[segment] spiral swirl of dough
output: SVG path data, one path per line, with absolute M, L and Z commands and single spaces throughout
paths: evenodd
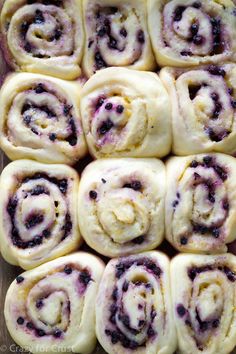
M 103 262 L 93 255 L 87 253 L 79 252 L 71 255 L 59 258 L 24 273 L 17 277 L 10 286 L 7 293 L 5 303 L 5 318 L 8 330 L 16 343 L 26 350 L 34 354 L 38 354 L 44 352 L 49 354 L 62 352 L 67 353 L 78 353 L 89 354 L 94 350 L 96 345 L 95 326 L 95 304 L 94 300 L 104 268 Z
M 236 214 L 236 161 L 233 157 L 222 154 L 210 154 L 208 155 L 199 155 L 184 157 L 174 157 L 169 160 L 167 164 L 167 185 L 166 208 L 166 237 L 179 251 L 190 252 L 215 253 L 227 251 L 226 245 L 235 240 Z
M 228 61 L 236 61 L 236 34 L 235 29 L 236 25 L 235 6 L 234 1 L 228 0 L 217 1 L 213 0 L 148 0 L 148 25 L 152 43 L 158 64 L 162 66 L 176 66 L 183 67 L 202 64 L 215 63 L 220 63 Z
M 105 69 L 98 72 L 83 86 L 81 102 L 81 112 L 84 130 L 90 152 L 95 158 L 108 157 L 162 157 L 169 153 L 171 145 L 171 122 L 170 102 L 167 92 L 157 75 L 150 72 L 143 72 L 132 70 L 125 68 L 114 68 Z
M 80 0 L 38 0 L 30 2 L 26 0 L 5 0 L 1 13 L 0 22 L 4 48 L 6 53 L 6 57 L 9 63 L 13 68 L 18 70 L 45 74 L 65 79 L 72 80 L 80 76 L 81 70 L 79 65 L 82 58 L 84 42 L 84 38 L 82 18 L 82 8 Z
M 25 269 L 30 269 L 47 261 L 66 254 L 78 248 L 81 242 L 77 217 L 77 197 L 79 181 L 76 171 L 65 165 L 46 165 L 28 160 L 19 160 L 9 164 L 2 172 L 0 183 L 0 191 L 1 195 L 0 206 L 0 247 L 2 255 L 9 263 L 20 266 Z
M 0 143 L 1 147 L 11 160 L 25 158 L 29 158 L 40 162 L 51 163 L 60 163 L 73 164 L 87 153 L 87 148 L 80 118 L 79 102 L 80 98 L 81 85 L 76 82 L 69 82 L 43 75 L 26 73 L 11 74 L 6 80 L 0 92 Z
M 78 210 L 80 229 L 83 236 L 86 241 L 93 249 L 106 256 L 113 257 L 136 253 L 147 250 L 155 249 L 162 241 L 164 234 L 164 208 L 165 186 L 165 168 L 161 161 L 154 159 L 133 159 L 108 159 L 98 160 L 87 166 L 82 175 L 79 190 L 79 202 Z
M 99 341 L 107 353 L 111 354 L 132 352 L 136 354 L 151 354 L 155 353 L 172 354 L 176 348 L 176 335 L 172 315 L 171 301 L 169 279 L 169 260 L 164 254 L 154 251 L 128 257 L 111 260 L 107 265 L 101 281 L 98 293 L 96 305 L 96 332 Z
M 160 76 L 170 94 L 172 101 L 173 141 L 173 152 L 178 155 L 187 155 L 204 152 L 222 152 L 232 154 L 236 153 L 236 64 L 227 64 L 219 67 L 212 65 L 192 70 L 186 70 L 166 68 L 162 69 Z
M 83 1 L 86 38 L 85 52 L 83 60 L 83 68 L 88 76 L 92 76 L 95 71 L 113 66 L 120 67 L 127 67 L 138 70 L 152 70 L 156 67 L 149 35 L 147 28 L 147 14 L 146 1 L 142 0 L 130 0 L 123 2 L 116 0 L 87 0 Z
M 236 257 L 230 254 L 225 254 L 218 256 L 196 255 L 179 255 L 172 260 L 171 265 L 171 285 L 175 320 L 178 338 L 179 351 L 183 354 L 227 354 L 232 353 L 236 345 L 236 262 Z

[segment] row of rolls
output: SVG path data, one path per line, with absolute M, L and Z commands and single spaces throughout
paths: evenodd
M 0 146 L 11 160 L 27 158 L 46 163 L 63 163 L 73 165 L 89 152 L 94 158 L 121 157 L 156 157 L 161 158 L 168 155 L 171 150 L 176 155 L 188 155 L 209 152 L 221 152 L 236 156 L 236 64 L 230 63 L 219 66 L 211 65 L 186 69 L 165 67 L 159 74 L 122 68 L 108 68 L 100 71 L 87 81 L 67 81 L 34 73 L 15 73 L 8 76 L 0 92 Z
M 164 66 L 177 66 L 182 67 L 230 61 L 236 62 L 236 6 L 234 1 L 228 0 L 127 0 L 123 1 L 111 0 L 5 0 L 0 17 L 0 25 L 5 56 L 9 64 L 17 70 L 41 73 L 65 79 L 75 79 L 81 74 L 81 65 L 84 73 L 89 77 L 95 72 L 101 69 L 112 66 L 129 67 L 134 69 L 152 71 L 157 65 Z
M 44 352 L 52 354 L 56 352 L 90 354 L 96 346 L 96 336 L 107 354 L 133 353 L 142 354 L 172 354 L 177 352 L 183 354 L 230 354 L 236 345 L 236 258 L 233 254 L 205 255 L 181 254 L 170 260 L 167 256 L 157 251 L 151 251 L 125 257 L 110 260 L 105 267 L 100 259 L 88 253 L 79 252 L 59 258 L 19 275 L 10 286 L 6 296 L 4 313 L 8 329 L 16 343 L 34 354 Z
M 130 255 L 155 249 L 160 245 L 165 237 L 180 252 L 215 254 L 227 252 L 227 247 L 232 247 L 236 237 L 236 159 L 227 155 L 214 153 L 207 155 L 202 154 L 185 157 L 173 157 L 168 160 L 166 166 L 159 159 L 140 159 L 130 158 L 97 160 L 88 165 L 83 172 L 80 181 L 77 172 L 67 165 L 48 165 L 28 160 L 20 160 L 10 163 L 2 172 L 0 183 L 0 247 L 2 256 L 11 264 L 20 266 L 24 269 L 29 269 L 78 249 L 84 239 L 89 246 L 100 254 L 110 258 Z

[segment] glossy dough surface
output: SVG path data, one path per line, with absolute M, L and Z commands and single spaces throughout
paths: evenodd
M 77 82 L 70 82 L 38 74 L 22 73 L 10 75 L 6 80 L 0 92 L 0 146 L 10 159 L 15 160 L 15 159 L 28 158 L 42 162 L 49 163 L 62 163 L 73 164 L 87 153 L 87 148 L 82 128 L 79 106 L 80 100 L 81 85 Z
M 108 157 L 162 157 L 166 155 L 170 152 L 171 144 L 171 115 L 169 98 L 166 90 L 160 80 L 157 74 L 149 72 L 136 71 L 124 68 L 109 68 L 97 72 L 84 86 L 82 90 L 81 107 L 81 111 L 84 131 L 90 152 L 95 158 Z
M 213 0 L 148 0 L 148 24 L 150 36 L 158 64 L 162 66 L 174 66 L 185 67 L 194 65 L 214 63 L 222 63 L 228 61 L 236 61 L 236 33 L 235 29 L 236 25 L 235 6 L 234 1 L 228 0 L 217 1 Z
M 174 258 L 171 263 L 171 287 L 172 291 L 175 321 L 178 336 L 179 352 L 182 354 L 227 354 L 232 353 L 236 343 L 236 314 L 235 310 L 236 304 L 236 257 L 230 254 L 224 254 L 219 256 L 193 255 L 180 255 Z
M 222 152 L 232 154 L 236 154 L 236 64 L 227 64 L 226 65 L 201 67 L 196 69 L 184 70 L 181 69 L 167 68 L 162 69 L 160 76 L 166 87 L 170 95 L 172 104 L 173 148 L 173 152 L 178 155 L 189 155 L 194 153 L 209 152 Z
M 79 190 L 79 204 L 78 208 L 80 228 L 82 234 L 88 245 L 103 255 L 111 257 L 121 256 L 153 249 L 162 242 L 164 234 L 164 209 L 165 187 L 166 181 L 164 164 L 160 161 L 156 159 L 133 159 L 104 159 L 96 161 L 87 166 L 82 175 Z
M 223 252 L 227 250 L 226 244 L 235 241 L 236 215 L 236 161 L 233 157 L 222 154 L 206 154 L 183 157 L 173 157 L 167 163 L 167 185 L 166 208 L 166 236 L 170 243 L 181 252 L 189 252 L 212 253 Z
M 94 350 L 96 344 L 95 327 L 95 303 L 94 299 L 97 293 L 98 287 L 104 268 L 103 263 L 96 257 L 87 253 L 79 252 L 68 256 L 62 257 L 20 275 L 13 282 L 7 292 L 4 311 L 7 327 L 12 337 L 18 345 L 24 348 L 28 348 L 34 354 L 45 352 L 50 354 L 59 352 L 89 354 Z
M 147 30 L 147 13 L 146 0 L 129 0 L 125 1 L 111 0 L 85 0 L 83 3 L 84 19 L 86 36 L 85 53 L 83 59 L 83 69 L 88 77 L 98 70 L 113 66 L 126 67 L 132 68 L 138 70 L 151 70 L 155 68 L 155 61 L 153 56 L 149 34 Z
M 82 18 L 82 9 L 81 0 L 61 0 L 37 1 L 17 0 L 5 0 L 1 14 L 0 21 L 4 50 L 5 48 L 6 58 L 11 66 L 17 70 L 39 73 L 70 80 L 77 78 L 81 74 L 80 63 L 82 58 L 84 43 L 84 38 Z
M 2 255 L 9 263 L 20 266 L 25 269 L 31 269 L 38 265 L 50 260 L 66 254 L 78 248 L 81 242 L 78 223 L 77 208 L 77 199 L 79 180 L 78 176 L 75 170 L 65 165 L 46 165 L 28 160 L 20 160 L 11 163 L 3 170 L 0 181 L 0 192 L 1 196 L 0 203 L 0 246 Z
M 133 353 L 142 354 L 172 354 L 176 348 L 176 338 L 175 327 L 173 322 L 169 278 L 169 260 L 164 254 L 154 251 L 134 256 L 111 260 L 107 265 L 100 284 L 96 305 L 96 332 L 99 341 L 108 354 L 114 354 Z

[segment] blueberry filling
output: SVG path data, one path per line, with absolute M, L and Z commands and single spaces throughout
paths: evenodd
M 35 92 L 38 94 L 40 94 L 46 91 L 43 84 L 41 83 L 39 83 L 35 89 Z
M 101 180 L 103 184 L 106 184 L 106 180 L 102 178 Z
M 143 30 L 139 30 L 137 34 L 137 39 L 139 43 L 143 44 L 145 41 L 145 36 Z
M 215 18 L 211 18 L 212 32 L 213 38 L 213 42 L 212 55 L 217 54 L 218 54 L 222 53 L 223 49 L 223 41 L 221 38 L 221 23 L 220 19 Z
M 97 196 L 97 192 L 92 190 L 89 192 L 89 195 L 90 199 L 96 200 Z
M 61 37 L 63 33 L 61 29 L 57 28 L 56 27 L 54 34 L 51 38 L 51 41 L 55 40 L 59 40 Z
M 123 113 L 124 109 L 124 108 L 122 105 L 118 105 L 116 109 L 116 112 L 119 114 Z
M 24 47 L 25 51 L 29 53 L 31 52 L 32 48 L 31 44 L 28 42 L 27 41 Z
M 33 196 L 37 196 L 43 194 L 48 194 L 48 190 L 47 192 L 44 187 L 40 185 L 38 185 L 32 189 L 30 194 Z
M 112 103 L 108 103 L 105 105 L 105 109 L 109 111 L 109 109 L 110 111 L 113 107 Z
M 119 290 L 115 287 L 112 293 L 112 298 L 115 302 L 117 299 L 118 291 Z
M 95 66 L 97 70 L 104 68 L 108 67 L 107 66 L 107 65 L 99 51 L 98 50 L 95 54 Z
M 117 49 L 117 40 L 114 38 L 110 36 L 110 39 L 108 43 L 108 47 L 111 49 Z
M 19 275 L 16 279 L 16 282 L 19 284 L 23 282 L 24 281 L 24 277 L 20 276 Z
M 179 53 L 183 56 L 191 56 L 194 54 L 189 50 L 184 50 Z
M 102 123 L 98 130 L 98 131 L 100 135 L 104 135 L 112 129 L 114 125 L 114 123 L 108 118 L 107 120 Z
M 65 223 L 63 227 L 62 225 L 62 230 L 64 230 L 64 234 L 62 238 L 62 241 L 67 238 L 70 233 L 72 229 L 73 224 L 72 223 L 71 219 L 70 214 L 67 213 L 65 219 Z
M 45 5 L 51 5 L 59 7 L 61 7 L 63 3 L 63 0 L 43 0 L 42 4 L 43 3 Z
M 117 331 L 114 331 L 106 329 L 105 332 L 106 335 L 111 337 L 111 340 L 112 344 L 117 344 L 118 342 L 122 342 L 121 343 L 124 348 L 130 349 L 132 349 L 134 350 L 138 348 L 139 344 L 136 342 L 127 338 L 118 328 Z
M 104 103 L 105 98 L 104 97 L 100 97 L 97 101 L 96 106 L 96 112 Z
M 71 146 L 75 146 L 77 143 L 77 131 L 75 123 L 73 118 L 70 118 L 68 123 L 70 128 L 71 132 L 68 138 L 66 139 Z
M 236 108 L 236 100 L 231 100 L 231 105 L 235 110 Z
M 224 200 L 222 204 L 223 209 L 227 211 L 229 210 L 229 204 L 228 200 Z
M 226 74 L 225 70 L 219 67 L 214 65 L 210 65 L 208 68 L 209 73 L 216 76 L 220 76 L 224 77 Z
M 24 323 L 24 318 L 22 317 L 18 317 L 17 322 L 19 325 L 23 325 Z
M 39 24 L 41 24 L 45 22 L 45 21 L 42 11 L 41 11 L 37 9 L 35 13 L 35 18 L 34 23 Z
M 132 240 L 132 243 L 140 245 L 141 244 L 145 241 L 144 236 L 140 236 Z
M 193 7 L 197 9 L 201 8 L 201 3 L 199 2 L 195 2 L 192 4 L 192 8 Z
M 64 267 L 64 270 L 65 274 L 70 275 L 72 272 L 73 271 L 71 267 L 67 265 Z
M 130 284 L 126 281 L 125 281 L 122 287 L 122 291 L 125 292 L 127 292 L 129 285 Z
M 28 22 L 24 21 L 21 25 L 20 27 L 20 31 L 21 35 L 23 38 L 24 39 L 26 38 L 26 34 L 29 28 L 30 24 Z
M 127 36 L 127 32 L 125 28 L 122 28 L 120 31 L 121 37 L 122 35 L 125 39 Z
M 42 337 L 46 335 L 45 331 L 41 329 L 36 329 L 36 334 L 40 337 Z
M 54 337 L 56 338 L 60 338 L 62 335 L 62 331 L 58 329 L 56 329 L 53 334 Z
M 125 272 L 127 270 L 132 266 L 136 264 L 138 266 L 143 266 L 148 270 L 158 277 L 160 277 L 162 272 L 160 268 L 160 267 L 157 266 L 154 261 L 144 258 L 139 258 L 141 259 L 131 261 L 123 262 L 118 263 L 116 266 L 116 277 L 119 279 Z
M 199 274 L 203 272 L 210 271 L 214 270 L 213 266 L 212 266 L 208 265 L 210 266 L 195 267 L 191 268 L 188 270 L 188 274 L 189 278 L 193 281 L 196 277 Z M 218 270 L 224 273 L 231 282 L 235 282 L 236 280 L 236 273 L 226 266 L 222 267 L 223 266 L 218 266 Z
M 185 316 L 187 312 L 187 311 L 183 305 L 181 304 L 180 303 L 177 307 L 177 309 L 176 309 L 178 314 L 181 318 Z
M 71 105 L 65 105 L 63 109 L 64 114 L 67 116 L 70 114 L 72 107 Z
M 49 134 L 49 138 L 53 143 L 55 141 L 57 137 L 55 133 L 51 133 Z
M 193 42 L 195 45 L 199 45 L 203 44 L 204 40 L 204 37 L 200 35 L 197 35 L 193 37 Z
M 36 301 L 36 307 L 37 309 L 41 309 L 42 308 L 44 304 L 43 305 L 43 301 L 44 300 L 40 299 Z
M 25 222 L 25 227 L 29 230 L 39 224 L 43 222 L 44 218 L 44 216 L 42 215 L 35 214 L 31 214 L 27 219 Z
M 82 271 L 79 276 L 79 278 L 80 282 L 86 286 L 88 285 L 91 280 L 92 282 L 92 279 L 90 275 L 87 271 Z
M 219 116 L 222 109 L 222 104 L 218 101 L 216 102 L 215 103 L 215 107 L 212 117 L 212 119 L 217 119 Z
M 182 15 L 186 8 L 187 7 L 182 6 L 178 6 L 175 11 L 174 14 L 174 18 L 172 19 L 176 22 L 180 21 L 182 19 Z
M 132 189 L 136 191 L 141 191 L 142 189 L 142 185 L 140 181 L 134 180 L 136 181 L 131 181 L 133 182 L 129 183 L 124 184 L 123 188 L 127 188 Z
M 189 240 L 185 237 L 181 237 L 180 241 L 181 245 L 187 245 L 188 241 Z
M 27 322 L 26 326 L 29 330 L 33 330 L 34 328 L 34 326 L 32 322 Z
M 191 168 L 195 168 L 198 167 L 198 162 L 195 160 L 193 160 L 190 165 Z

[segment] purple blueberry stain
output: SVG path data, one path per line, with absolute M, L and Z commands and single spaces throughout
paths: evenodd
M 183 318 L 187 313 L 187 311 L 185 307 L 181 304 L 178 304 L 176 309 L 177 313 L 179 316 L 179 317 Z

